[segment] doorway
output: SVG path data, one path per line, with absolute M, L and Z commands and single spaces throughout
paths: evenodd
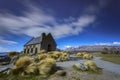
M 49 43 L 48 46 L 47 51 L 51 51 L 51 45 Z

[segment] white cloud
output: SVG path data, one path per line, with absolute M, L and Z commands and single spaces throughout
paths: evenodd
M 4 44 L 10 45 L 13 44 L 17 44 L 17 42 L 8 40 L 0 39 L 0 43 L 1 45 Z
M 0 52 L 9 52 L 10 50 L 6 48 L 0 46 Z
M 113 42 L 114 45 L 120 45 L 120 42 Z
M 69 48 L 72 47 L 68 45 L 66 46 L 65 47 L 65 48 Z
M 33 6 L 29 6 L 29 7 L 28 11 L 27 11 L 22 12 L 25 14 L 22 16 L 17 16 L 9 13 L 1 14 L 0 15 L 0 32 L 1 30 L 3 34 L 4 32 L 8 31 L 13 34 L 24 34 L 30 36 L 35 36 L 35 37 L 40 35 L 43 32 L 47 32 L 45 33 L 51 32 L 56 38 L 67 37 L 65 36 L 75 35 L 79 34 L 84 28 L 85 27 L 92 23 L 94 23 L 94 22 L 96 18 L 94 15 L 83 15 L 81 16 L 77 19 L 75 19 L 71 17 L 70 19 L 74 19 L 75 20 L 70 22 L 72 23 L 68 23 L 64 22 L 63 24 L 59 24 L 54 16 L 51 15 L 46 13 L 45 11 L 40 8 Z M 50 26 L 51 24 L 53 26 Z M 50 25 L 48 25 L 49 23 Z

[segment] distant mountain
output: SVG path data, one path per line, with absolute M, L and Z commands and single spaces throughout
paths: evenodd
M 114 48 L 118 51 L 120 51 L 120 46 L 113 46 L 101 45 L 94 45 L 92 46 L 85 46 L 73 47 L 67 48 L 66 51 L 101 51 L 105 48 L 112 49 L 110 48 Z

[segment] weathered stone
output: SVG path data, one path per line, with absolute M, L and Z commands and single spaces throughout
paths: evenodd
M 88 68 L 85 64 L 84 66 L 84 63 L 78 63 L 74 65 L 76 66 L 76 67 L 81 70 L 88 70 Z
M 66 75 L 66 71 L 62 70 L 58 70 L 55 74 L 55 75 L 60 76 L 65 76 Z
M 14 56 L 13 58 L 12 56 L 10 63 L 12 63 L 16 62 L 19 58 L 19 56 Z

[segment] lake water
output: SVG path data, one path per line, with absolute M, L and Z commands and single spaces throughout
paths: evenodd
M 4 56 L 8 54 L 7 52 L 0 52 L 0 56 Z

